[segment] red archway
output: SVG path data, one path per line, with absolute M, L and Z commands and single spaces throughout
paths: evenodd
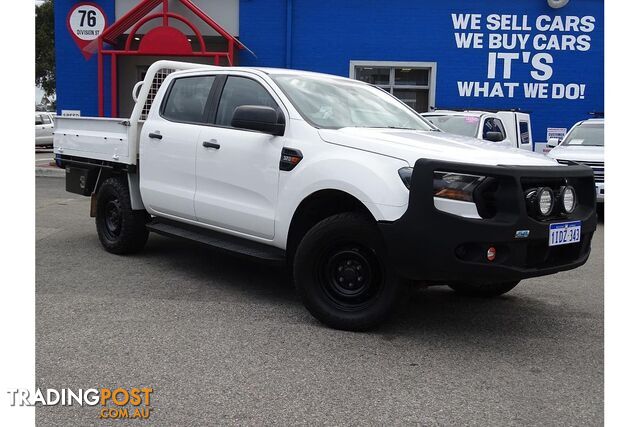
M 211 58 L 215 66 L 225 62 L 229 65 L 234 65 L 234 48 L 247 49 L 244 45 L 189 0 L 179 0 L 182 4 L 210 27 L 225 40 L 227 49 L 223 51 L 208 51 L 201 31 L 185 17 L 168 11 L 168 0 L 142 0 L 140 3 L 103 31 L 100 37 L 84 49 L 87 53 L 98 53 L 98 110 L 99 116 L 104 116 L 104 56 L 109 54 L 111 61 L 111 115 L 115 117 L 118 109 L 117 82 L 117 58 L 124 55 L 133 56 L 170 56 L 203 57 Z M 182 22 L 193 32 L 199 45 L 199 49 L 194 49 L 188 36 L 176 27 L 169 26 L 171 20 Z M 153 20 L 161 20 L 161 24 L 150 30 L 140 38 L 138 45 L 134 48 L 134 38 L 137 42 L 136 32 L 145 24 Z M 131 28 L 123 49 L 105 49 L 104 43 L 116 46 L 119 37 Z M 151 14 L 149 13 L 162 3 L 162 12 Z

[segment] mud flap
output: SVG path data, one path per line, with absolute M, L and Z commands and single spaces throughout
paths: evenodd
M 90 216 L 91 218 L 95 218 L 97 214 L 97 194 L 98 193 L 94 192 L 91 194 L 90 205 Z

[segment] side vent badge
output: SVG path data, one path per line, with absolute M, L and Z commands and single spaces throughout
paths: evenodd
M 288 148 L 283 148 L 279 165 L 279 169 L 282 171 L 291 171 L 299 163 L 300 163 L 303 158 L 302 152 L 300 150 Z

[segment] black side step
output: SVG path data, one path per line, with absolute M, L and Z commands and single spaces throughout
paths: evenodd
M 284 263 L 286 259 L 284 250 L 263 244 L 222 233 L 185 224 L 179 222 L 156 218 L 151 223 L 147 224 L 147 229 L 152 232 L 167 236 L 199 243 L 225 251 L 240 255 L 258 259 L 270 263 Z

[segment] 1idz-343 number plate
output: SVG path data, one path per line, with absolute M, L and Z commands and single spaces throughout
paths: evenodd
M 581 221 L 573 221 L 571 222 L 557 223 L 549 225 L 549 246 L 556 246 L 580 242 L 581 236 Z

